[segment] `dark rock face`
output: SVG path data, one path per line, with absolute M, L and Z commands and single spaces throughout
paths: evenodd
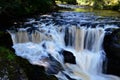
M 22 69 L 19 65 L 19 64 L 14 61 L 8 61 L 7 59 L 5 60 L 2 59 L 0 62 L 0 80 L 28 80 L 26 76 L 26 75 Z
M 12 49 L 11 46 L 13 45 L 10 34 L 7 32 L 0 31 L 0 46 L 3 46 L 7 48 Z
M 17 59 L 21 67 L 22 67 L 26 74 L 28 78 L 28 80 L 57 80 L 57 78 L 55 76 L 51 75 L 47 75 L 45 72 L 45 68 L 42 66 L 34 65 L 30 64 L 27 60 L 20 57 L 17 58 Z
M 64 50 L 63 49 L 60 53 L 62 54 L 64 58 L 64 62 L 67 63 L 76 64 L 75 57 L 72 52 Z
M 112 74 L 120 76 L 120 29 L 115 29 L 117 30 L 113 30 L 113 32 L 105 35 L 104 42 L 104 48 L 106 53 L 107 59 L 107 71 L 105 71 L 109 74 Z

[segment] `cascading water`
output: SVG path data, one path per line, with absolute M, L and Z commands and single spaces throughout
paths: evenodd
M 60 26 L 52 24 L 41 24 L 33 30 L 29 30 L 33 28 L 22 28 L 18 29 L 18 31 L 9 30 L 8 32 L 10 33 L 13 41 L 13 48 L 15 49 L 17 57 L 18 56 L 20 56 L 27 59 L 31 64 L 43 66 L 45 67 L 47 73 L 55 75 L 59 80 L 104 80 L 120 80 L 120 78 L 117 77 L 112 75 L 106 75 L 102 73 L 102 65 L 105 58 L 105 54 L 103 49 L 102 46 L 103 41 L 105 33 L 105 30 L 104 30 L 107 26 L 108 25 L 104 25 L 104 27 L 101 27 L 97 26 L 93 28 L 84 26 L 80 26 L 68 25 L 69 26 L 64 25 Z M 73 63 L 65 61 L 65 57 L 66 58 L 63 54 L 68 54 L 63 52 L 65 52 L 65 51 L 69 53 L 69 55 L 65 55 L 69 58 L 70 54 L 71 55 L 76 58 L 72 58 L 75 59 Z

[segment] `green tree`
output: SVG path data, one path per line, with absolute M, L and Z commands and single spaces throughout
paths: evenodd
M 57 1 L 61 1 L 61 3 L 73 4 L 77 4 L 77 1 L 75 0 L 55 0 Z
M 53 0 L 0 0 L 0 13 L 3 14 L 1 13 L 9 15 L 14 15 L 18 16 L 21 15 L 32 14 L 38 12 L 47 12 L 55 7 L 55 1 Z
M 93 8 L 94 6 L 94 8 L 103 9 L 104 5 L 104 0 L 94 0 Z
M 76 0 L 79 5 L 84 5 L 93 6 L 93 8 L 100 9 L 108 9 L 119 10 L 120 12 L 120 0 Z

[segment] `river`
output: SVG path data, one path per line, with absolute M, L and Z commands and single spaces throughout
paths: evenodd
M 15 49 L 16 55 L 24 58 L 28 60 L 31 64 L 35 65 L 44 66 L 47 74 L 54 75 L 59 79 L 57 80 L 110 80 L 120 80 L 120 78 L 111 74 L 111 75 L 104 74 L 103 71 L 103 62 L 106 58 L 106 54 L 103 48 L 103 40 L 106 32 L 112 33 L 111 32 L 106 30 L 111 29 L 118 29 L 120 26 L 120 17 L 119 12 L 107 10 L 96 10 L 75 6 L 61 5 L 59 6 L 68 7 L 72 9 L 64 10 L 60 10 L 59 12 L 55 12 L 48 14 L 40 15 L 39 17 L 35 18 L 30 18 L 23 24 L 21 28 L 12 29 L 7 31 L 11 34 L 11 37 L 13 42 L 13 46 L 11 46 Z

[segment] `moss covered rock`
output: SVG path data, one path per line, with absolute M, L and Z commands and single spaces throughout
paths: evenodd
M 34 65 L 30 64 L 27 60 L 20 57 L 17 57 L 17 60 L 18 62 L 25 72 L 28 78 L 28 80 L 57 80 L 57 78 L 55 76 L 51 75 L 47 75 L 45 72 L 45 71 L 44 67 L 36 65 Z
M 27 80 L 27 78 L 24 72 L 17 62 L 16 61 L 16 56 L 13 52 L 8 49 L 4 47 L 1 47 L 0 45 L 0 80 L 19 80 L 17 79 L 22 80 Z

